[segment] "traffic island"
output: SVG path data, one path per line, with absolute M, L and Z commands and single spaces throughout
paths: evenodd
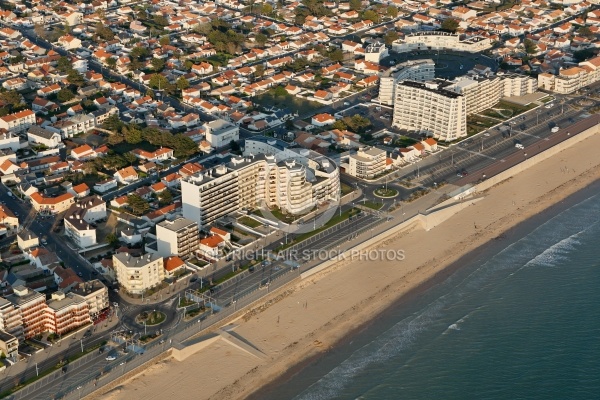
M 387 188 L 382 187 L 375 190 L 374 190 L 373 194 L 377 197 L 382 198 L 393 198 L 398 196 L 399 192 L 399 191 L 395 189 Z
M 137 324 L 145 326 L 154 326 L 162 324 L 166 319 L 166 314 L 162 312 L 158 311 L 153 311 L 149 312 L 145 311 L 136 316 L 135 321 Z

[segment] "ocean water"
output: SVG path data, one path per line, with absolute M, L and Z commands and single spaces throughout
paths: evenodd
M 393 309 L 337 348 L 261 394 L 261 398 L 308 400 L 343 399 L 379 400 L 387 399 L 598 399 L 600 395 L 600 192 L 597 188 L 537 223 L 515 240 L 496 241 L 493 253 L 462 267 L 442 282 L 406 304 Z

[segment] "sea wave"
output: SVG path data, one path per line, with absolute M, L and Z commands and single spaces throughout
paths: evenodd
M 452 306 L 476 291 L 495 286 L 503 279 L 510 279 L 516 273 L 527 266 L 541 265 L 552 266 L 576 249 L 582 236 L 597 235 L 600 230 L 600 195 L 595 195 L 565 210 L 542 224 L 526 236 L 512 243 L 495 255 L 487 260 L 465 277 L 451 276 L 444 284 L 446 292 L 427 305 L 419 312 L 399 322 L 366 345 L 352 353 L 349 357 L 328 373 L 297 396 L 295 400 L 322 400 L 336 398 L 351 381 L 356 376 L 374 364 L 379 364 L 399 355 L 415 343 L 424 330 L 439 329 L 438 334 L 442 335 L 450 330 L 460 330 L 460 326 L 477 308 L 449 325 L 441 323 L 443 319 L 448 319 L 452 312 Z

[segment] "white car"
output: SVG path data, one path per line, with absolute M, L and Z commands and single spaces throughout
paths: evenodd
M 554 104 L 550 103 L 546 105 L 545 108 L 548 109 L 552 108 L 554 106 L 552 105 Z
M 108 361 L 112 361 L 116 360 L 117 357 L 113 355 L 110 355 L 105 358 Z
M 516 143 L 515 146 L 517 149 L 522 149 L 520 150 L 524 149 L 524 146 L 520 143 Z
M 553 133 L 558 132 L 560 128 L 557 126 L 556 126 L 552 128 L 551 131 Z

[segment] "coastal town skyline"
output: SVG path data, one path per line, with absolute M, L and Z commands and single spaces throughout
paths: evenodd
M 191 373 L 210 363 L 204 398 L 219 399 L 278 397 L 268 389 L 292 378 L 283 371 L 300 371 L 305 360 L 325 355 L 340 340 L 410 293 L 418 293 L 441 276 L 451 276 L 456 261 L 597 180 L 598 160 L 591 153 L 598 139 L 600 100 L 600 10 L 596 1 L 543 0 L 437 1 L 205 1 L 129 0 L 39 2 L 12 0 L 0 2 L 0 327 L 0 393 L 13 399 L 53 398 L 151 398 L 169 379 L 168 393 L 194 399 Z

